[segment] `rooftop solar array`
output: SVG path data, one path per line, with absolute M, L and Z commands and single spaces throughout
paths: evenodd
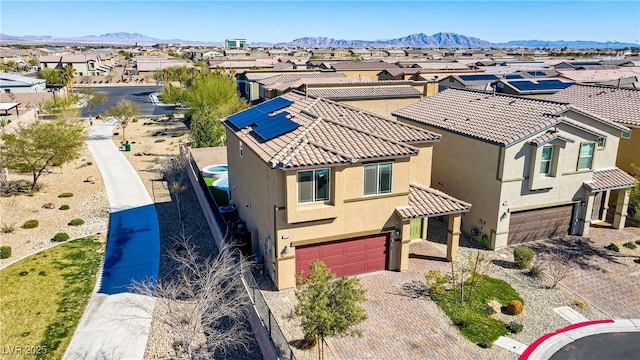
M 459 76 L 462 80 L 467 81 L 493 81 L 498 80 L 498 77 L 494 75 L 488 74 L 478 74 L 474 75 L 461 75 Z
M 288 112 L 282 112 L 271 116 L 269 114 L 287 107 L 294 102 L 283 98 L 275 98 L 240 112 L 227 117 L 227 121 L 233 124 L 236 128 L 241 129 L 252 125 L 254 133 L 259 136 L 262 140 L 267 141 L 274 138 L 296 129 L 300 125 L 287 118 Z
M 523 79 L 523 76 L 519 74 L 506 74 L 505 77 L 505 79 Z
M 597 62 L 587 61 L 583 61 L 585 62 L 570 62 L 571 65 L 576 66 L 598 66 L 602 65 L 601 63 Z
M 527 73 L 532 76 L 537 77 L 544 77 L 548 75 L 545 72 L 541 71 L 528 71 Z
M 516 88 L 521 91 L 528 91 L 551 90 L 561 90 L 569 87 L 573 85 L 573 82 L 565 82 L 555 79 L 550 79 L 546 80 L 521 80 L 511 81 L 508 83 Z

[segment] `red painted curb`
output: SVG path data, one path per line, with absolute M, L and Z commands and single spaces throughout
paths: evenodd
M 538 347 L 545 341 L 553 336 L 575 329 L 587 326 L 597 324 L 608 323 L 612 323 L 615 321 L 611 319 L 604 320 L 598 320 L 588 321 L 572 324 L 554 331 L 550 333 L 545 334 L 530 345 L 527 348 L 517 360 L 527 360 L 533 351 Z

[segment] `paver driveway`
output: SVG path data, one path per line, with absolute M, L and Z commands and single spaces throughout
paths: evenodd
M 640 264 L 632 257 L 622 257 L 603 248 L 613 242 L 620 244 L 640 239 L 640 228 L 627 228 L 620 230 L 592 227 L 588 237 L 584 238 L 567 237 L 566 239 L 555 239 L 538 242 L 529 245 L 539 254 L 553 248 L 570 255 L 572 270 L 568 277 L 561 282 L 561 286 L 581 297 L 587 302 L 612 318 L 617 319 L 627 318 L 634 319 L 640 318 Z M 629 252 L 640 257 L 640 248 Z
M 450 320 L 443 314 L 434 302 L 409 296 L 410 292 L 404 291 L 402 287 L 414 281 L 424 282 L 424 275 L 430 270 L 450 271 L 450 263 L 442 261 L 443 254 L 436 248 L 427 242 L 419 242 L 411 244 L 409 271 L 400 273 L 388 271 L 377 272 L 358 276 L 367 291 L 367 301 L 364 305 L 369 317 L 361 327 L 364 333 L 362 338 L 335 338 L 326 340 L 337 358 L 345 359 L 478 359 L 482 350 L 462 337 L 450 324 Z

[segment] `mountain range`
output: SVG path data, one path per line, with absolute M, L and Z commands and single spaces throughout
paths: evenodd
M 422 48 L 480 48 L 499 47 L 566 48 L 612 48 L 635 47 L 637 44 L 617 42 L 575 41 L 516 40 L 503 43 L 492 43 L 482 39 L 453 33 L 441 32 L 431 35 L 421 33 L 393 39 L 379 40 L 356 40 L 336 39 L 324 37 L 305 37 L 282 43 L 253 43 L 254 46 L 303 47 L 307 48 L 338 47 L 350 48 L 369 47 L 392 47 L 401 48 L 405 47 Z M 187 45 L 220 45 L 222 41 L 210 41 L 204 42 L 179 39 L 159 39 L 137 33 L 118 32 L 99 35 L 90 35 L 79 37 L 70 37 L 66 38 L 50 36 L 17 36 L 0 34 L 0 43 L 29 44 L 37 44 L 100 45 L 150 45 L 162 43 L 179 43 Z

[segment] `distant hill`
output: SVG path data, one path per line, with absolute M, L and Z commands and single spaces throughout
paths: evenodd
M 544 48 L 614 48 L 637 47 L 637 44 L 617 42 L 606 42 L 584 41 L 566 41 L 562 40 L 558 41 L 528 40 L 517 40 L 513 41 L 510 41 L 504 44 L 507 47 L 521 47 Z
M 251 44 L 255 46 L 269 46 L 315 48 L 331 47 L 338 48 L 385 47 L 444 48 L 474 48 L 507 47 L 590 48 L 612 48 L 635 47 L 636 44 L 616 42 L 572 41 L 518 40 L 504 43 L 493 43 L 479 38 L 446 32 L 442 32 L 431 35 L 421 33 L 393 39 L 379 40 L 341 40 L 325 37 L 305 37 L 296 39 L 292 41 L 274 44 L 262 42 Z M 121 45 L 151 45 L 163 43 L 179 43 L 187 45 L 221 45 L 222 41 L 195 41 L 179 39 L 159 39 L 138 33 L 117 32 L 98 35 L 91 35 L 65 38 L 45 35 L 41 36 L 32 35 L 24 36 L 9 35 L 0 33 L 0 43 L 36 44 Z
M 432 35 L 427 35 L 423 33 L 410 35 L 403 37 L 394 39 L 369 41 L 367 40 L 337 40 L 332 38 L 322 37 L 307 37 L 296 39 L 288 43 L 276 44 L 278 46 L 317 47 L 343 47 L 347 48 L 370 47 L 408 47 L 425 48 L 429 47 L 438 48 L 447 48 L 451 47 L 464 48 L 471 48 L 490 47 L 494 45 L 488 41 L 473 37 L 466 36 L 453 33 L 441 33 L 443 32 Z

